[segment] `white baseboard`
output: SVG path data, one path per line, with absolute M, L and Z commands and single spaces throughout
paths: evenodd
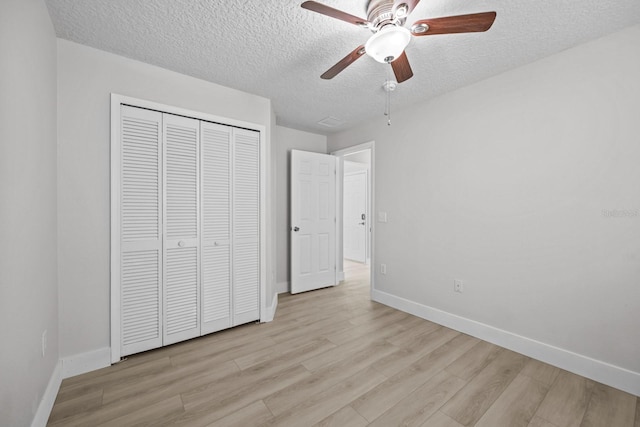
M 290 292 L 290 285 L 288 281 L 283 281 L 285 282 L 281 282 L 277 283 L 276 288 L 276 290 L 277 294 L 286 293 Z
M 51 376 L 42 398 L 36 412 L 31 424 L 31 427 L 44 427 L 46 426 L 59 390 L 62 380 L 62 365 L 61 361 L 58 361 Z
M 277 309 L 278 301 L 278 293 L 275 293 L 270 306 L 266 308 L 266 313 L 263 319 L 261 319 L 261 322 L 269 322 L 273 321 Z
M 372 288 L 371 298 L 375 301 L 428 320 L 533 358 L 557 367 L 638 396 L 640 395 L 640 373 L 631 371 L 617 366 L 522 336 L 469 319 L 462 317 L 381 291 Z
M 103 368 L 111 365 L 111 349 L 107 347 L 63 358 L 61 359 L 62 367 L 62 377 L 67 378 Z

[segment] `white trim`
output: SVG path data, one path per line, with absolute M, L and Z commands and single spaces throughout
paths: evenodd
M 62 378 L 67 378 L 100 369 L 111 365 L 111 349 L 107 347 L 63 358 L 61 359 L 62 371 Z
M 288 293 L 290 292 L 290 282 L 288 281 L 285 281 L 277 283 L 276 288 L 276 292 L 277 294 Z
M 563 369 L 635 395 L 640 395 L 640 373 L 629 370 L 548 344 L 447 312 L 374 289 L 372 293 L 372 300 L 453 329 L 511 350 Z
M 62 380 L 62 365 L 61 361 L 58 361 L 55 366 L 47 386 L 31 423 L 31 427 L 44 427 L 46 426 L 57 396 Z
M 265 311 L 266 312 L 264 317 L 264 321 L 262 316 L 260 321 L 261 323 L 274 321 L 273 320 L 277 309 L 278 301 L 278 293 L 275 293 L 271 304 Z
M 356 153 L 368 149 L 371 151 L 370 167 L 370 187 L 369 191 L 371 195 L 369 219 L 369 224 L 371 228 L 369 253 L 370 253 L 369 265 L 370 267 L 370 293 L 372 296 L 375 288 L 375 235 L 376 229 L 374 217 L 376 212 L 375 207 L 375 140 L 363 143 L 331 152 L 330 154 L 342 158 L 338 163 L 340 175 L 343 172 L 342 157 L 348 154 Z M 337 185 L 336 198 L 342 198 L 342 184 Z M 338 215 L 339 226 L 338 231 L 342 238 L 342 224 L 341 215 Z M 344 279 L 344 265 L 342 270 L 338 272 L 338 278 Z M 338 200 L 340 204 L 335 206 L 342 208 L 342 201 Z M 338 246 L 338 238 L 336 238 L 336 246 Z M 340 254 L 342 254 L 342 249 L 340 248 Z M 340 238 L 340 244 L 342 243 Z
M 111 171 L 117 165 L 119 171 L 120 156 L 118 150 L 120 134 L 120 108 L 121 104 L 163 112 L 250 130 L 258 131 L 260 136 L 260 262 L 260 321 L 265 323 L 268 316 L 266 287 L 267 281 L 267 181 L 268 171 L 270 167 L 268 154 L 266 126 L 258 124 L 214 115 L 127 96 L 111 93 Z M 110 359 L 111 363 L 119 362 L 121 356 L 120 305 L 120 297 L 119 286 L 113 286 L 113 282 L 119 275 L 119 265 L 117 256 L 120 252 L 120 239 L 113 237 L 120 234 L 112 230 L 120 230 L 120 214 L 119 199 L 115 204 L 112 197 L 111 204 L 111 250 L 110 254 L 111 274 L 111 307 L 110 312 L 111 338 Z M 112 174 L 111 183 L 112 187 L 111 194 L 113 194 L 113 187 L 120 189 L 119 174 Z
M 344 271 L 340 271 L 339 273 L 338 271 L 338 283 L 339 283 L 345 280 L 345 273 Z
M 111 101 L 110 120 L 111 124 L 110 147 L 110 173 L 111 177 L 110 200 L 111 211 L 110 216 L 111 220 L 110 237 L 110 309 L 111 351 L 110 360 L 112 364 L 119 361 L 122 353 L 121 344 L 121 316 L 120 309 L 121 305 L 120 280 L 120 268 L 119 255 L 121 251 L 119 234 L 121 229 L 120 202 L 120 197 L 114 197 L 114 193 L 119 195 L 121 186 L 121 174 L 112 172 L 121 170 L 120 143 L 121 103 L 125 101 L 118 95 L 111 94 Z

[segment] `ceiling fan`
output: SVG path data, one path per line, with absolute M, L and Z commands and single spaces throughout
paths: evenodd
M 484 32 L 492 26 L 496 16 L 496 12 L 488 12 L 428 19 L 418 20 L 408 29 L 403 26 L 408 16 L 414 9 L 420 0 L 369 0 L 367 4 L 367 20 L 363 19 L 314 1 L 305 1 L 300 7 L 371 30 L 373 34 L 364 45 L 359 46 L 327 71 L 320 76 L 324 79 L 330 79 L 334 77 L 366 53 L 378 62 L 385 63 L 390 63 L 398 83 L 404 82 L 414 75 L 404 50 L 413 36 L 418 37 L 430 35 L 477 32 Z

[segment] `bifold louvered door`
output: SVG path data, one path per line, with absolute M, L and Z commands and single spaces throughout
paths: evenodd
M 202 334 L 224 329 L 232 326 L 231 309 L 231 175 L 231 127 L 205 122 L 201 122 L 202 188 L 202 302 Z
M 259 317 L 259 222 L 259 175 L 260 171 L 259 158 L 259 132 L 240 129 L 233 129 L 233 160 L 232 164 L 233 176 L 233 283 L 233 316 L 235 325 L 248 322 Z
M 113 231 L 119 243 L 119 253 L 113 254 L 119 261 L 115 284 L 119 289 L 120 357 L 158 347 L 260 319 L 260 133 L 175 115 L 121 105 L 120 110 L 120 140 L 118 165 L 111 173 L 118 174 L 117 187 L 113 194 L 119 202 L 119 221 Z
M 164 211 L 164 284 L 163 288 L 164 300 L 164 345 L 195 337 L 200 335 L 200 324 L 199 219 L 199 130 L 200 124 L 198 120 L 167 114 L 163 114 L 164 176 L 164 192 L 165 196 Z
M 162 177 L 161 145 L 162 136 L 162 113 L 124 106 L 121 110 L 120 183 L 120 306 L 120 316 L 121 352 L 123 356 L 159 347 L 163 344 L 162 325 L 162 195 L 161 187 Z

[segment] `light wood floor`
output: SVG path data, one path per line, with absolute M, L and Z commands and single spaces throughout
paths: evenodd
M 64 380 L 49 420 L 50 426 L 128 426 L 132 425 L 243 426 L 413 426 L 566 427 L 573 426 L 640 427 L 640 403 L 636 397 L 488 343 L 370 301 L 367 270 L 350 262 L 346 267 L 347 280 L 342 286 L 293 296 L 281 294 L 276 319 L 270 324 L 252 324 L 138 355 L 111 367 Z

